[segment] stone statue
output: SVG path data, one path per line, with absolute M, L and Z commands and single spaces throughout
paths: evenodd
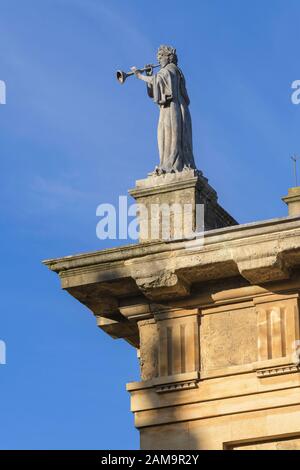
M 191 118 L 188 106 L 190 102 L 185 85 L 185 79 L 183 73 L 177 65 L 177 61 L 176 49 L 170 46 L 163 45 L 159 47 L 157 57 L 161 68 L 157 74 L 153 76 L 153 68 L 150 66 L 145 66 L 147 75 L 143 75 L 142 71 L 133 66 L 131 69 L 137 78 L 146 82 L 148 94 L 160 108 L 160 113 L 158 125 L 158 143 L 160 158 L 160 164 L 155 170 L 156 174 L 180 172 L 186 169 L 196 169 L 193 153 L 192 140 L 192 131 Z

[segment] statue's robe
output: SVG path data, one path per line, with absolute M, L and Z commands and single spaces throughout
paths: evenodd
M 190 103 L 185 84 L 184 76 L 182 72 L 175 64 L 171 63 L 160 69 L 158 73 L 152 77 L 152 82 L 148 87 L 148 93 L 160 107 L 160 113 L 158 127 L 158 143 L 160 158 L 160 164 L 158 168 L 161 172 L 168 172 L 166 173 L 181 171 L 185 168 L 196 168 L 194 160 L 192 144 L 192 129 L 190 112 L 188 107 Z

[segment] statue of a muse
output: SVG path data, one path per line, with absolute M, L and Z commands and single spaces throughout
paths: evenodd
M 160 111 L 158 126 L 158 143 L 160 158 L 160 164 L 156 168 L 155 173 L 160 174 L 176 172 L 180 172 L 186 169 L 196 169 L 193 153 L 192 138 L 192 129 L 191 118 L 188 106 L 190 102 L 186 88 L 184 75 L 177 65 L 178 60 L 175 49 L 171 46 L 161 45 L 158 50 L 157 57 L 160 65 L 160 69 L 158 73 L 153 76 L 153 68 L 147 65 L 144 70 L 147 74 L 143 76 L 143 71 L 132 66 L 131 70 L 137 78 L 146 82 L 148 95 L 158 104 Z

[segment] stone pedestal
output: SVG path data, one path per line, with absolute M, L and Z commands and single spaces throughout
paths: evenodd
M 237 224 L 236 220 L 219 205 L 216 191 L 208 184 L 208 180 L 198 170 L 186 170 L 180 173 L 170 173 L 158 176 L 151 175 L 146 179 L 136 181 L 136 187 L 129 192 L 141 207 L 139 211 L 140 241 L 144 242 L 165 239 L 178 239 L 189 238 L 192 232 L 199 232 L 233 225 Z

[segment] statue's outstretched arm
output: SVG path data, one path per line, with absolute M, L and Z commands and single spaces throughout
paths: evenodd
M 146 82 L 147 84 L 152 85 L 153 83 L 153 77 L 151 76 L 144 76 L 140 70 L 135 67 L 131 67 L 132 72 L 134 72 L 135 76 L 139 79 Z

